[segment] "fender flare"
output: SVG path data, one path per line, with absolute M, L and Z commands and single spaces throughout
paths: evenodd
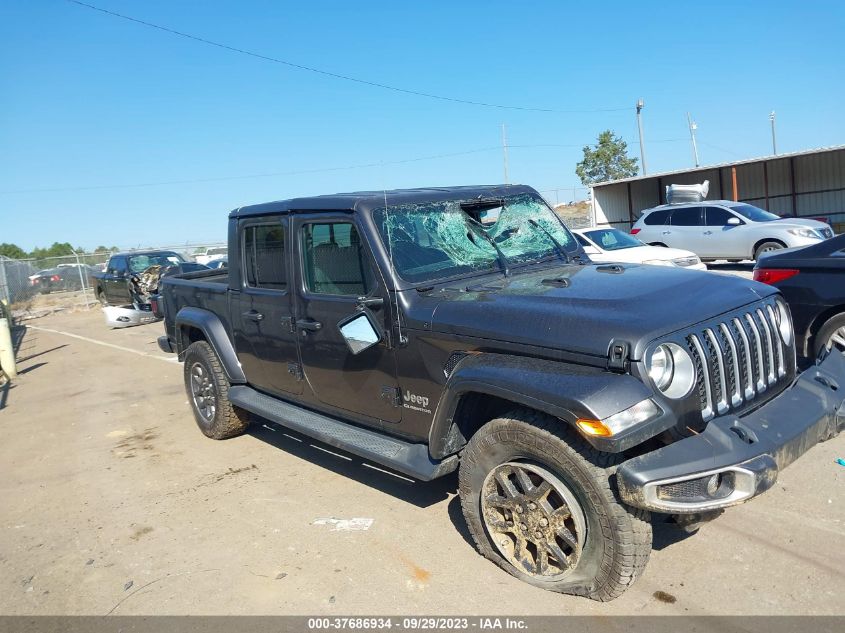
M 175 331 L 176 347 L 180 361 L 184 359 L 184 354 L 190 342 L 183 340 L 182 332 L 183 326 L 195 327 L 201 331 L 219 359 L 229 382 L 233 384 L 246 384 L 246 378 L 228 333 L 217 315 L 207 310 L 194 307 L 183 307 L 177 314 L 175 320 Z
M 455 368 L 449 378 L 436 408 L 429 438 L 431 457 L 441 458 L 460 449 L 466 441 L 453 423 L 458 405 L 465 394 L 478 393 L 494 396 L 546 413 L 574 425 L 578 418 L 604 419 L 654 395 L 650 388 L 634 376 L 610 372 L 605 369 L 549 360 L 489 353 L 467 355 Z M 584 436 L 587 441 L 599 450 L 616 453 L 625 450 L 674 425 L 677 419 L 669 410 L 658 418 L 615 437 Z

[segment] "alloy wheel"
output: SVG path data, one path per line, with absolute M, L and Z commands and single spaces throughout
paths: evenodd
M 518 462 L 508 462 L 495 467 L 486 477 L 481 492 L 482 517 L 487 531 L 500 554 L 519 571 L 544 580 L 556 580 L 576 569 L 586 537 L 586 522 L 583 511 L 574 494 L 556 475 L 537 465 Z
M 216 398 L 215 388 L 209 373 L 201 363 L 197 362 L 191 367 L 190 376 L 191 394 L 195 408 L 203 419 L 210 422 L 214 419 L 216 408 L 215 402 Z

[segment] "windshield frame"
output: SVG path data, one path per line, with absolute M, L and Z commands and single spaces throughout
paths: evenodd
M 368 209 L 367 216 L 380 251 L 384 254 L 384 262 L 389 265 L 390 276 L 397 290 L 444 285 L 463 280 L 493 275 L 502 276 L 503 272 L 496 258 L 491 252 L 490 267 L 467 270 L 453 274 L 432 277 L 422 280 L 407 279 L 393 262 L 390 244 L 387 235 L 383 230 L 383 222 L 384 206 Z M 531 200 L 542 206 L 569 236 L 569 244 L 564 244 L 563 254 L 559 253 L 556 247 L 549 241 L 549 253 L 527 261 L 513 261 L 508 257 L 509 270 L 511 275 L 526 268 L 553 263 L 563 265 L 570 263 L 584 255 L 584 251 L 574 234 L 543 198 L 535 193 L 529 193 Z M 460 197 L 429 201 L 433 205 L 456 203 L 471 203 L 475 200 Z M 526 194 L 522 192 L 507 196 L 498 196 L 504 199 L 505 205 Z M 400 205 L 387 204 L 388 213 L 394 210 L 401 213 Z M 471 225 L 474 221 L 472 216 L 468 216 Z

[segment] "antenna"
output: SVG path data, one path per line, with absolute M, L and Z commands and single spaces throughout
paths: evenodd
M 508 149 L 506 131 L 506 127 L 505 123 L 502 123 L 502 141 L 503 155 L 504 177 L 504 184 L 507 185 L 509 184 L 508 166 Z

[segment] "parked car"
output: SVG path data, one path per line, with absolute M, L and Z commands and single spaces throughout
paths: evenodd
M 784 218 L 749 204 L 722 200 L 665 205 L 645 210 L 632 227 L 631 233 L 644 242 L 652 245 L 673 247 L 691 251 L 705 261 L 720 259 L 737 260 L 758 259 L 761 254 L 784 248 L 812 245 L 833 236 L 833 231 L 827 224 L 810 219 Z
M 832 349 L 845 354 L 845 234 L 809 247 L 787 250 L 769 255 L 760 259 L 754 269 L 754 279 L 774 286 L 781 292 L 788 303 L 793 315 L 797 353 L 808 362 L 814 362 Z
M 226 256 L 228 251 L 227 247 L 212 247 L 205 250 L 205 252 L 194 256 L 196 262 L 204 265 L 211 261 L 211 260 Z
M 224 257 L 211 260 L 206 264 L 207 267 L 213 269 L 220 269 L 228 267 L 228 257 Z
M 546 589 L 609 600 L 621 595 L 643 571 L 652 547 L 650 512 L 671 516 L 689 529 L 772 488 L 780 470 L 844 426 L 845 357 L 833 354 L 806 374 L 797 375 L 790 312 L 777 290 L 749 280 L 675 268 L 590 262 L 574 237 L 534 188 L 515 185 L 368 192 L 281 201 L 239 208 L 229 215 L 231 268 L 164 278 L 161 285 L 166 329 L 158 345 L 184 362 L 184 384 L 195 421 L 206 436 L 220 440 L 244 433 L 251 413 L 420 480 L 433 480 L 457 469 L 462 512 L 479 551 L 518 579 Z M 811 489 L 798 494 L 828 494 Z
M 87 279 L 92 274 L 92 270 L 86 266 L 79 267 L 75 266 L 64 266 L 40 271 L 37 275 L 30 277 L 30 281 L 33 287 L 42 294 L 58 291 L 78 290 L 82 289 L 83 278 Z
M 144 288 L 139 287 L 139 276 L 145 271 L 152 267 L 165 268 L 169 266 L 185 264 L 186 260 L 179 254 L 171 251 L 138 251 L 118 253 L 111 256 L 104 272 L 92 272 L 92 278 L 95 295 L 102 305 L 124 306 L 134 304 L 143 309 L 149 309 L 148 298 Z
M 698 256 L 691 252 L 672 248 L 647 245 L 635 237 L 615 228 L 574 229 L 575 236 L 590 259 L 596 262 L 613 262 L 636 263 L 676 267 L 700 270 L 707 270 L 706 265 L 702 263 Z

